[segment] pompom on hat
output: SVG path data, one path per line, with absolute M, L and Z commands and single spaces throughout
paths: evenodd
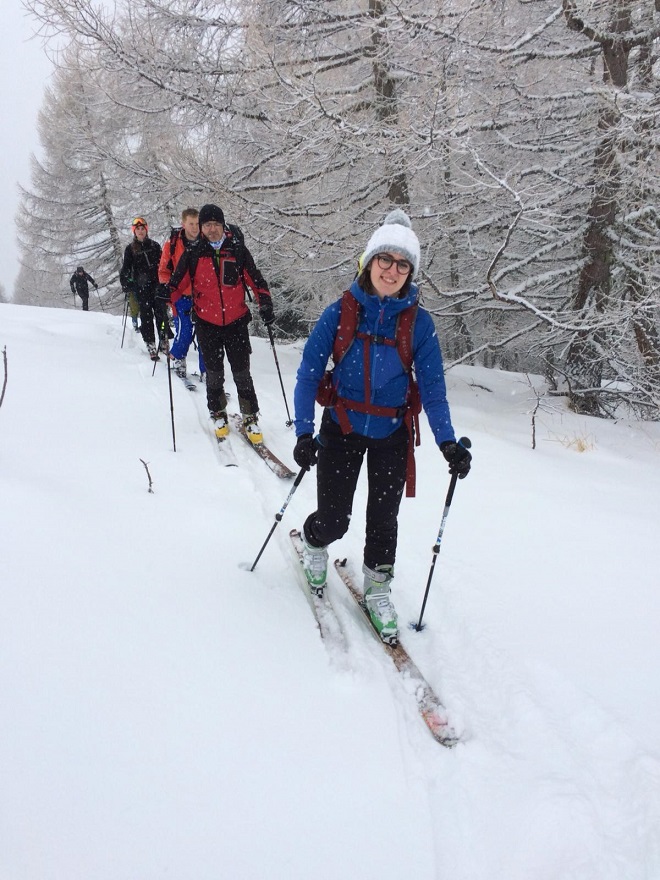
M 361 267 L 366 267 L 374 256 L 381 253 L 397 253 L 409 260 L 413 267 L 412 275 L 413 279 L 417 276 L 420 264 L 421 253 L 419 240 L 412 229 L 412 225 L 409 217 L 402 209 L 398 208 L 390 212 L 385 218 L 383 224 L 372 235 L 360 260 Z
M 221 208 L 213 204 L 204 204 L 200 210 L 198 219 L 200 227 L 205 223 L 210 221 L 214 221 L 218 222 L 224 226 L 225 224 L 224 214 Z

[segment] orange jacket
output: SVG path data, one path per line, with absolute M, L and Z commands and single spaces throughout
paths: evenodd
M 158 271 L 158 276 L 160 284 L 167 284 L 170 280 L 175 269 L 182 255 L 186 249 L 183 230 L 179 228 L 177 236 L 172 235 L 163 245 L 162 254 L 159 264 Z M 176 289 L 172 292 L 171 296 L 172 308 L 174 315 L 176 315 L 176 302 L 182 296 L 192 296 L 190 277 L 186 275 Z M 174 250 L 172 254 L 172 241 L 174 238 Z

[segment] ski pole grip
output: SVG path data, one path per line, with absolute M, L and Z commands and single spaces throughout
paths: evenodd
M 470 449 L 472 445 L 471 440 L 466 436 L 462 436 L 464 437 L 459 438 L 458 443 L 465 447 L 466 449 Z

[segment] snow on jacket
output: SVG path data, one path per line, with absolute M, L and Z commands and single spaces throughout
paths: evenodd
M 158 268 L 161 255 L 161 247 L 157 242 L 147 237 L 142 243 L 136 239 L 127 246 L 124 253 L 124 259 L 120 274 L 120 282 L 123 290 L 129 289 L 133 290 L 138 294 L 143 291 L 150 291 L 158 285 Z
M 266 282 L 258 269 L 250 252 L 244 245 L 236 245 L 230 234 L 225 236 L 220 248 L 216 250 L 203 235 L 197 248 L 184 250 L 169 283 L 171 289 L 178 288 L 186 276 L 190 276 L 189 268 L 192 260 L 194 265 L 192 281 L 193 302 L 196 315 L 207 322 L 221 326 L 230 324 L 250 314 L 245 300 L 247 287 L 251 288 L 260 306 L 264 297 L 271 296 Z M 237 257 L 237 247 L 241 247 L 242 259 L 242 272 Z
M 446 394 L 442 356 L 431 314 L 419 306 L 413 330 L 413 363 L 422 403 L 437 444 L 455 440 Z M 296 436 L 314 432 L 315 399 L 319 383 L 327 369 L 340 319 L 341 299 L 324 310 L 305 344 L 294 394 Z M 405 403 L 408 379 L 396 347 L 382 344 L 370 344 L 371 405 L 399 408 Z M 382 300 L 365 292 L 355 280 L 349 291 L 361 305 L 358 332 L 395 339 L 396 322 L 400 312 L 417 301 L 418 289 L 414 284 L 404 298 L 386 297 Z M 363 403 L 365 390 L 363 351 L 366 341 L 356 338 L 334 371 L 334 380 L 339 396 Z M 379 439 L 387 437 L 400 427 L 403 419 L 367 414 L 348 410 L 348 417 L 354 430 L 361 435 Z M 333 419 L 337 421 L 335 410 L 329 409 Z

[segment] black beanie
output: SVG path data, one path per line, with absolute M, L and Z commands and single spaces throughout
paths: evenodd
M 205 223 L 211 221 L 216 221 L 220 223 L 224 226 L 225 222 L 223 212 L 220 207 L 213 204 L 206 204 L 200 209 L 199 216 L 199 221 L 200 227 Z

